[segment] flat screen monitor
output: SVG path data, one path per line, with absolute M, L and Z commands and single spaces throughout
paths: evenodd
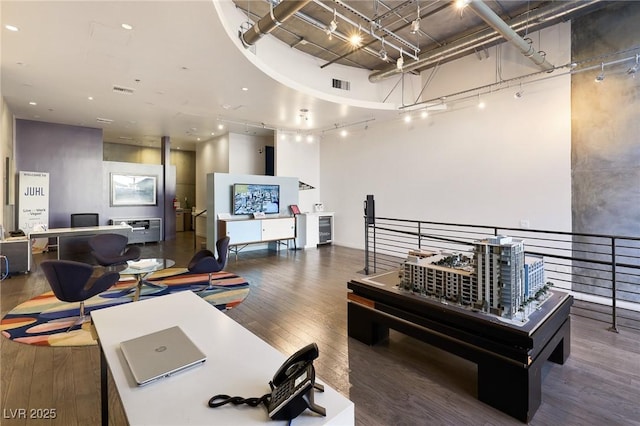
M 272 184 L 233 184 L 233 215 L 251 214 L 259 212 L 263 212 L 267 214 L 279 213 L 280 186 Z

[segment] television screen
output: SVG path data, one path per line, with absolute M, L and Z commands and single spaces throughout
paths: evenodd
M 252 214 L 258 212 L 263 212 L 268 214 L 275 213 L 279 213 L 279 185 L 261 184 L 233 184 L 233 214 L 237 215 L 248 214 Z

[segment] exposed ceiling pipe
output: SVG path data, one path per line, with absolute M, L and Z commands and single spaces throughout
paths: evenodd
M 263 17 L 248 30 L 240 35 L 240 39 L 245 47 L 248 47 L 254 44 L 264 35 L 269 33 L 300 10 L 312 0 L 282 0 L 278 5 L 270 9 L 270 14 Z
M 476 33 L 422 53 L 417 61 L 405 63 L 402 71 L 397 70 L 395 66 L 376 71 L 369 75 L 369 81 L 373 83 L 378 82 L 402 72 L 409 72 L 459 57 L 485 47 L 501 38 L 500 34 L 492 28 L 487 28 Z M 533 10 L 528 13 L 512 19 L 508 23 L 514 30 L 518 31 L 526 28 L 530 31 L 538 30 L 561 21 L 568 15 L 583 10 L 587 10 L 600 3 L 600 7 L 607 5 L 599 0 L 584 1 L 580 0 L 575 0 L 567 2 L 554 2 L 550 5 Z
M 547 61 L 545 57 L 533 48 L 532 44 L 521 37 L 508 25 L 488 6 L 481 0 L 472 0 L 468 5 L 474 12 L 490 26 L 500 33 L 505 39 L 515 45 L 521 52 L 524 56 L 528 58 L 542 69 L 549 72 L 553 71 L 555 67 Z

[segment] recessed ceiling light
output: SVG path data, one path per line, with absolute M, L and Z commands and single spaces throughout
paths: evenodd
M 411 122 L 411 117 L 410 115 L 407 115 L 404 117 L 404 121 L 407 123 Z
M 343 129 L 340 133 L 340 134 L 342 137 L 346 137 L 348 134 L 347 130 Z
M 242 91 L 247 91 L 250 90 L 246 87 L 242 87 Z
M 36 106 L 37 104 L 36 102 L 32 101 L 31 102 L 30 100 L 29 105 Z
M 128 30 L 132 30 L 133 28 L 133 26 L 129 24 L 125 23 L 122 23 L 121 26 L 123 29 Z
M 198 137 L 197 140 L 198 141 L 202 140 Z
M 215 133 L 213 132 L 211 132 L 211 136 L 215 136 Z
M 15 32 L 19 31 L 19 28 L 15 26 L 7 24 L 5 27 L 7 30 Z
M 92 96 L 88 96 L 88 100 L 93 100 L 94 98 Z
M 425 110 L 421 112 L 421 118 L 423 118 L 423 119 L 428 117 L 428 112 Z
M 221 130 L 225 127 L 224 126 L 223 124 L 219 124 L 218 127 L 219 130 Z

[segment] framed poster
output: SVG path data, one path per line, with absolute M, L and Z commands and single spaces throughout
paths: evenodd
M 157 176 L 111 173 L 110 178 L 111 191 L 110 206 L 150 206 L 157 205 Z

